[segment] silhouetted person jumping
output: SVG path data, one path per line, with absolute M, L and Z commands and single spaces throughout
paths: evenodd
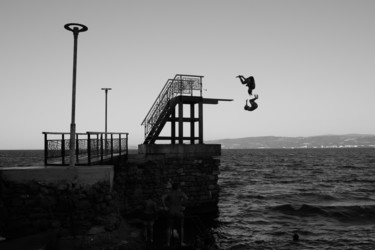
M 248 100 L 246 100 L 246 106 L 245 104 L 244 109 L 248 111 L 252 111 L 256 109 L 257 109 L 258 105 L 258 104 L 254 101 L 258 99 L 258 95 L 257 94 L 253 95 L 255 96 L 254 98 L 249 100 L 249 101 L 251 105 L 250 107 L 248 104 Z
M 245 76 L 240 75 L 236 77 L 239 78 L 242 84 L 246 84 L 247 88 L 248 86 L 248 91 L 249 95 L 252 95 L 252 90 L 255 89 L 255 81 L 253 76 L 251 76 L 247 78 L 243 77 Z

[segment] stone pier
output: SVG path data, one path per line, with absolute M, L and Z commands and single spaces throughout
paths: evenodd
M 187 144 L 167 145 L 147 145 L 143 144 L 139 146 L 139 155 L 130 155 L 125 168 L 121 167 L 116 175 L 115 182 L 115 189 L 121 190 L 122 201 L 121 203 L 126 211 L 133 211 L 137 209 L 146 198 L 150 196 L 155 198 L 155 201 L 161 205 L 161 196 L 168 191 L 169 185 L 175 182 L 180 183 L 181 189 L 186 193 L 189 198 L 187 206 L 187 211 L 194 213 L 208 213 L 216 211 L 219 193 L 218 179 L 220 160 L 214 157 L 220 155 L 221 150 L 220 145 L 206 145 L 202 144 L 196 145 Z
M 101 228 L 101 230 L 114 230 L 120 221 L 117 198 L 113 190 L 114 166 L 68 167 L 52 167 L 36 166 L 34 167 L 22 167 L 0 168 L 0 218 L 3 233 L 9 238 L 15 238 L 39 232 L 55 229 L 59 229 L 65 235 L 78 235 L 87 233 L 91 228 Z
M 221 153 L 220 145 L 191 144 L 165 145 L 154 145 L 140 145 L 138 154 L 131 154 L 126 158 L 116 160 L 114 165 L 103 166 L 55 167 L 36 166 L 30 167 L 0 168 L 0 219 L 3 232 L 8 238 L 12 238 L 53 229 L 57 229 L 65 235 L 84 235 L 93 230 L 97 232 L 114 230 L 119 224 L 121 220 L 121 216 L 128 215 L 136 216 L 141 210 L 143 201 L 151 196 L 161 207 L 161 198 L 168 190 L 173 182 L 179 182 L 182 189 L 189 198 L 186 213 L 191 215 L 200 214 L 216 214 L 219 195 L 218 177 L 220 161 L 217 157 Z

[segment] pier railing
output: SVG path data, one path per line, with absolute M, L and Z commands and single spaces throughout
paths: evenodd
M 151 108 L 144 119 L 141 125 L 145 125 L 145 139 L 153 127 L 157 122 L 158 118 L 163 111 L 165 107 L 171 99 L 179 95 L 202 96 L 202 80 L 203 76 L 193 75 L 185 75 L 177 74 L 173 79 L 169 79 L 165 84 L 163 88 L 153 104 Z M 197 92 L 197 94 L 194 93 Z
M 75 143 L 75 149 L 76 165 L 97 165 L 108 164 L 108 162 L 113 162 L 114 157 L 127 157 L 128 153 L 128 133 L 100 132 L 88 132 L 84 133 L 76 133 Z M 70 133 L 58 132 L 43 132 L 44 136 L 44 162 L 46 166 L 51 165 L 59 165 L 64 166 L 69 164 L 70 159 L 69 155 L 70 145 Z

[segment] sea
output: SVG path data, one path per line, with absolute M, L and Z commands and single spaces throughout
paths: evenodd
M 321 249 L 319 250 L 338 249 L 369 250 L 375 249 L 375 148 L 333 148 L 329 149 L 222 149 L 219 179 L 220 190 L 218 207 L 219 215 L 211 225 L 211 231 L 215 239 L 218 249 L 225 250 L 275 249 L 280 250 Z M 25 166 L 43 163 L 43 151 L 39 150 L 32 151 L 0 150 L 0 166 Z M 298 236 L 299 240 L 293 240 L 293 236 Z
M 215 234 L 219 248 L 224 250 L 255 249 L 276 249 L 280 250 L 305 249 L 341 249 L 366 250 L 375 249 L 375 148 L 338 148 L 334 149 L 262 149 L 222 150 L 219 181 L 220 191 L 218 224 L 213 230 Z M 298 235 L 299 241 L 293 241 L 293 235 Z

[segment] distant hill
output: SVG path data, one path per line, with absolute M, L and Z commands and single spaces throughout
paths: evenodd
M 279 137 L 273 136 L 251 137 L 231 139 L 223 139 L 206 141 L 205 143 L 210 144 L 221 144 L 223 149 L 240 149 L 263 148 L 322 148 L 365 147 L 375 147 L 375 135 L 351 134 L 345 135 L 326 135 L 306 137 Z

